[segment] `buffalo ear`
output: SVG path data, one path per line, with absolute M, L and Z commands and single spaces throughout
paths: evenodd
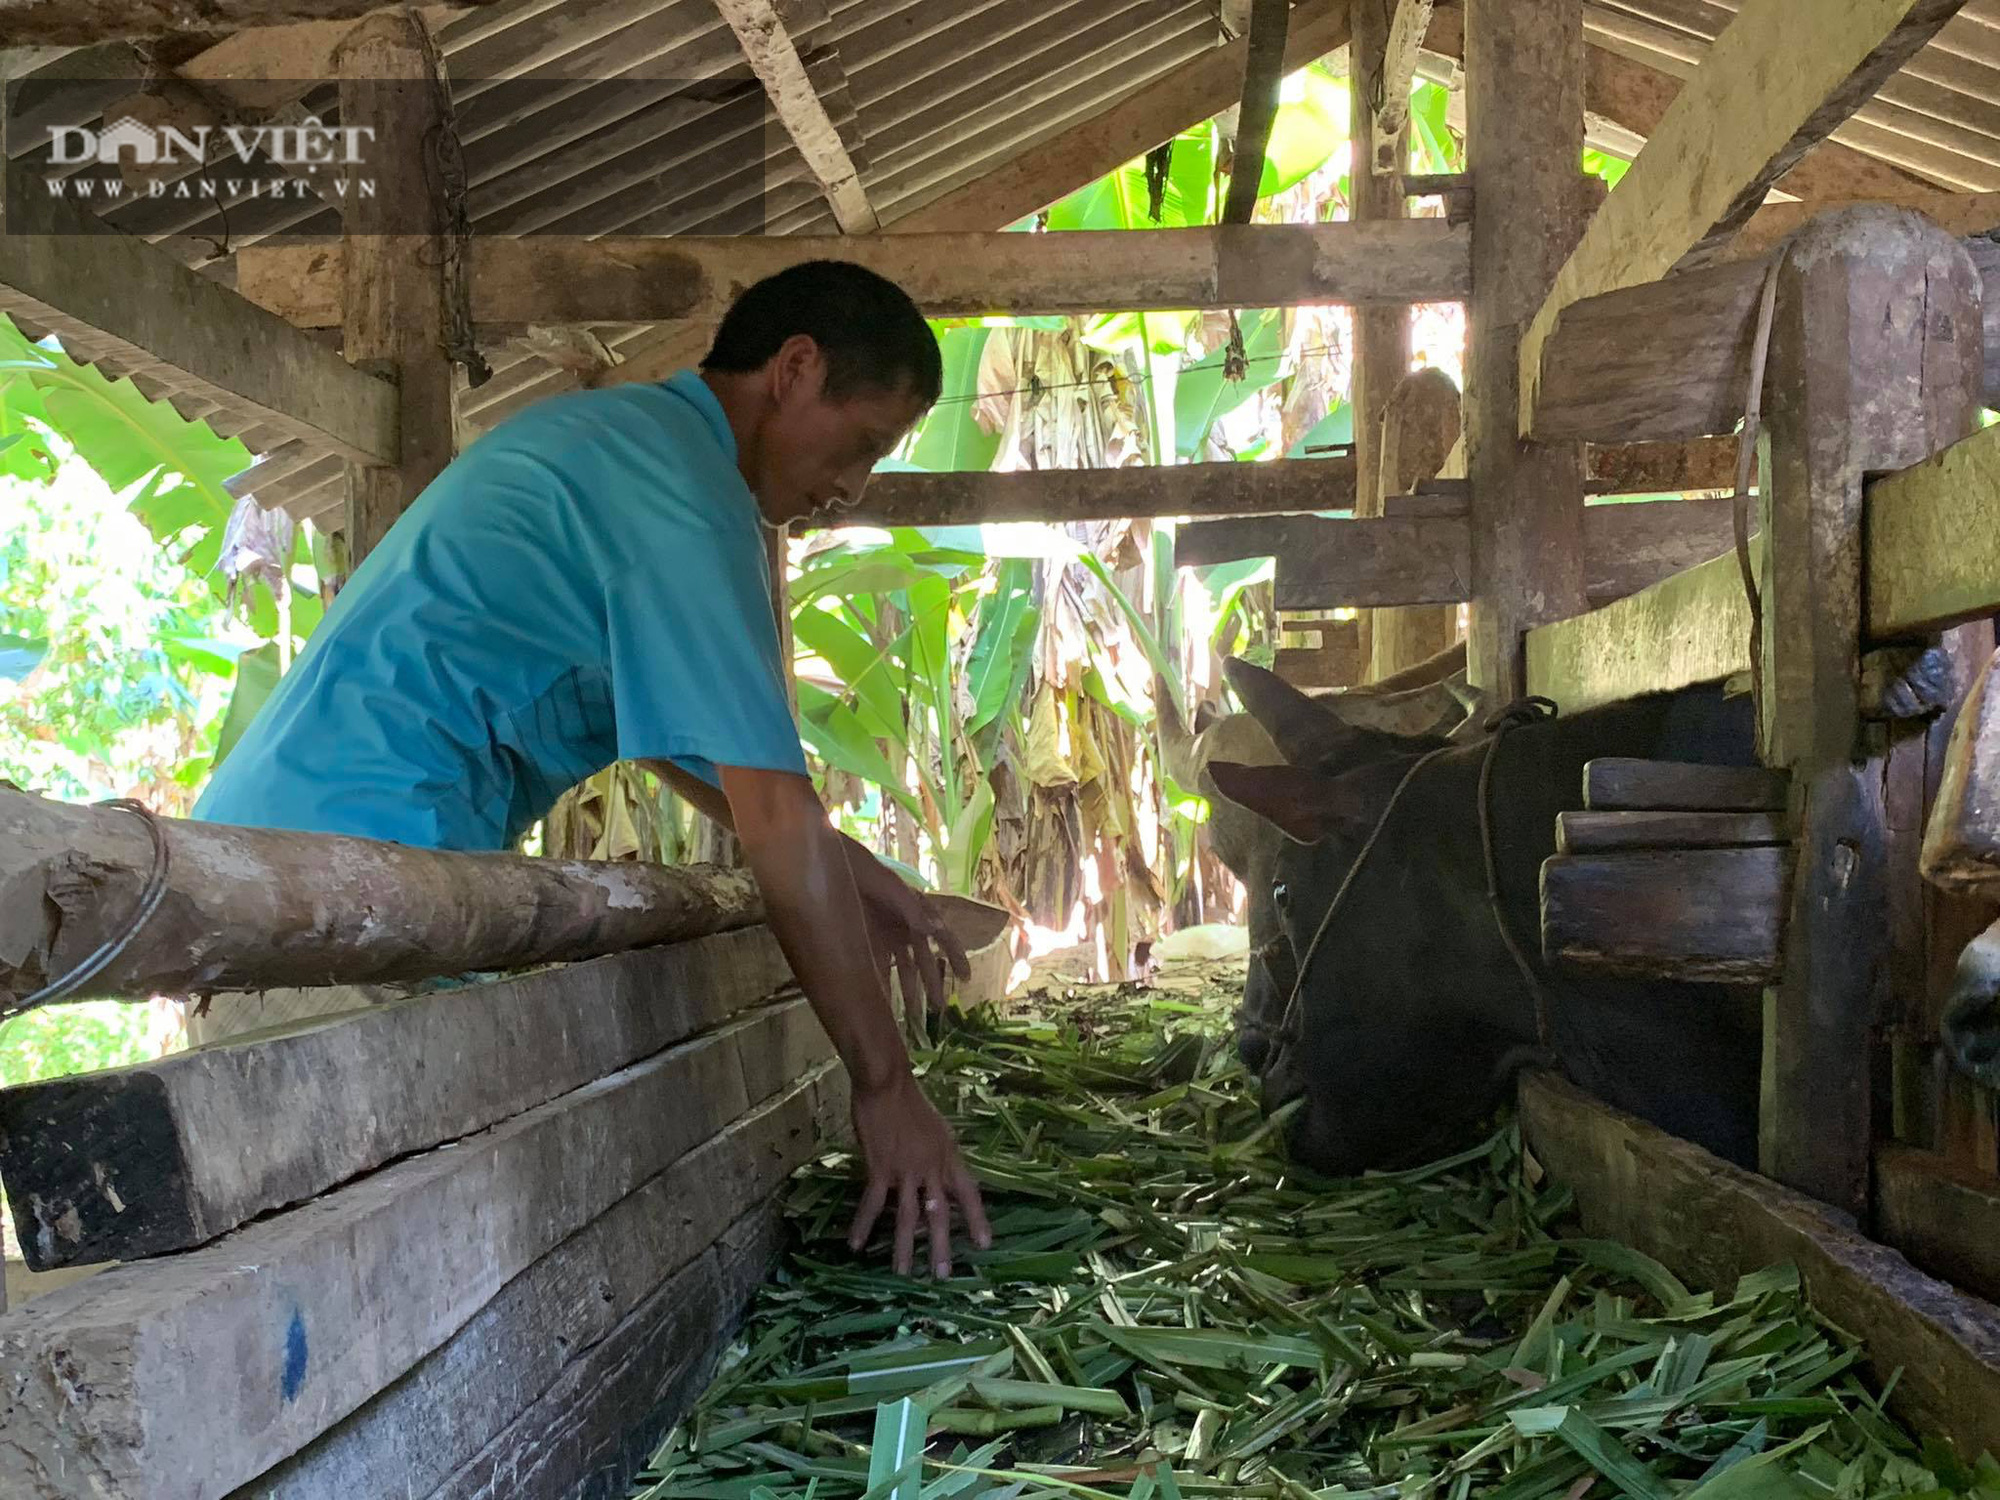
M 1208 764 L 1207 772 L 1221 796 L 1262 818 L 1296 841 L 1310 844 L 1335 834 L 1365 831 L 1367 814 L 1353 805 L 1353 788 L 1311 769 L 1290 765 L 1255 766 L 1217 761 Z
M 1193 730 L 1196 735 L 1204 733 L 1216 721 L 1218 716 L 1212 705 L 1204 701 L 1196 706 L 1192 722 Z
M 1281 754 L 1294 766 L 1336 765 L 1344 768 L 1369 757 L 1372 748 L 1367 737 L 1314 699 L 1266 669 L 1232 656 L 1224 664 L 1225 677 L 1254 719 L 1265 730 Z

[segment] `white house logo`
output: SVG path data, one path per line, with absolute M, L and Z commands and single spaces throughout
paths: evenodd
M 109 166 L 120 175 L 94 175 L 79 171 L 47 180 L 51 196 L 118 198 L 128 196 L 234 199 L 245 196 L 316 196 L 327 192 L 374 197 L 374 180 L 342 170 L 365 162 L 364 146 L 376 133 L 372 127 L 329 127 L 313 116 L 294 124 L 219 127 L 150 125 L 127 116 L 98 128 L 62 125 L 52 129 L 50 165 L 63 169 Z

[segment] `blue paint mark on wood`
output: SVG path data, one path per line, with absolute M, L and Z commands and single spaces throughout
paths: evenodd
M 282 1380 L 282 1395 L 287 1403 L 295 1401 L 304 1384 L 309 1353 L 307 1336 L 301 1313 L 295 1311 L 286 1332 L 285 1359 Z

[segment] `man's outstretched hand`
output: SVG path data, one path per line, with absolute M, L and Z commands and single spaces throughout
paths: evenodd
M 920 996 L 929 1012 L 943 1012 L 947 997 L 945 963 L 960 980 L 970 977 L 970 963 L 964 947 L 934 907 L 857 841 L 843 837 L 843 844 L 869 926 L 869 936 L 885 985 L 891 971 L 899 975 L 904 1003 L 914 1006 Z
M 975 1246 L 988 1249 L 993 1241 L 977 1184 L 963 1161 L 950 1129 L 907 1071 L 880 1089 L 855 1093 L 851 1112 L 868 1175 L 862 1199 L 849 1233 L 850 1248 L 861 1251 L 893 1195 L 895 1207 L 893 1263 L 896 1273 L 908 1275 L 913 1265 L 916 1232 L 921 1219 L 926 1228 L 933 1272 L 940 1280 L 951 1276 L 951 1217 L 954 1203 L 960 1209 Z

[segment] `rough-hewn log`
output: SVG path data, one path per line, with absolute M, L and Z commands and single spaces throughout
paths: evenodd
M 336 354 L 236 293 L 193 271 L 147 243 L 92 223 L 66 201 L 40 194 L 19 193 L 0 243 L 0 311 L 51 331 L 66 341 L 117 353 L 128 365 L 164 365 L 176 372 L 176 389 L 235 412 L 251 414 L 262 425 L 367 462 L 392 462 L 398 453 L 396 392 L 386 382 L 354 369 Z
M 1563 308 L 1579 300 L 1654 280 L 1715 237 L 1725 241 L 1761 204 L 1769 188 L 1941 29 L 1966 0 L 1834 0 L 1815 14 L 1814 46 L 1802 53 L 1795 45 L 1796 14 L 1788 0 L 1747 0 L 1695 76 L 1677 96 L 1623 181 L 1563 267 L 1520 344 L 1519 431 L 1534 432 L 1543 349 Z
M 141 996 L 416 979 L 564 961 L 705 935 L 761 921 L 762 900 L 748 872 L 434 852 L 374 841 L 163 819 L 156 823 L 170 857 L 160 904 L 127 947 L 76 996 Z M 63 975 L 128 928 L 155 867 L 155 843 L 146 821 L 122 809 L 64 804 L 0 788 L 0 997 L 18 998 Z
M 968 233 L 837 237 L 796 236 L 483 239 L 473 244 L 471 293 L 474 319 L 488 336 L 520 332 L 530 324 L 687 322 L 711 330 L 739 293 L 758 280 L 801 261 L 828 258 L 862 264 L 895 281 L 931 316 L 1059 314 L 1097 311 L 1291 306 L 1306 303 L 1402 304 L 1463 299 L 1470 287 L 1469 232 L 1431 220 L 1372 224 L 1218 226 L 1146 232 L 1077 231 L 1055 234 Z M 345 274 L 343 255 L 333 246 L 285 245 L 239 251 L 241 294 L 305 328 L 333 323 Z
M 342 285 L 343 352 L 357 367 L 387 376 L 396 384 L 400 446 L 395 465 L 349 465 L 344 533 L 350 564 L 357 568 L 428 483 L 449 463 L 454 451 L 453 368 L 446 355 L 444 202 L 429 161 L 433 142 L 445 125 L 440 107 L 442 83 L 432 80 L 423 20 L 406 11 L 383 11 L 364 19 L 339 47 L 341 119 L 354 129 L 373 131 L 374 151 L 350 166 L 341 208 L 345 275 Z
M 1930 1152 L 1894 1145 L 1878 1149 L 1875 1159 L 1875 1225 L 1878 1235 L 1924 1269 L 1990 1301 L 2000 1301 L 2000 1181 L 1990 1174 L 1968 1170 Z
M 1787 803 L 1789 781 L 1784 774 L 1759 767 L 1736 767 L 1617 757 L 1595 758 L 1585 765 L 1583 792 L 1586 808 L 1594 812 L 1687 811 L 1734 813 L 1782 812 Z
M 1856 691 L 1866 631 L 1863 579 L 1865 475 L 1919 463 L 1977 426 L 1983 370 L 1980 276 L 1957 240 L 1906 209 L 1847 209 L 1820 217 L 1795 240 L 1778 275 L 1770 364 L 1769 470 L 1759 498 L 1764 517 L 1762 753 L 1769 764 L 1792 771 L 1792 825 L 1799 834 L 1799 863 L 1786 929 L 1783 977 L 1768 1000 L 1761 1161 L 1767 1175 L 1857 1215 L 1865 1212 L 1873 1125 L 1871 1045 L 1889 942 L 1884 753 L 1879 731 L 1865 731 Z
M 1877 1383 L 1895 1382 L 1891 1408 L 1917 1428 L 1953 1439 L 1961 1453 L 2000 1452 L 2000 1311 L 1919 1272 L 1897 1253 L 1862 1236 L 1821 1205 L 1608 1107 L 1550 1074 L 1525 1076 L 1519 1089 L 1524 1137 L 1552 1178 L 1574 1190 L 1587 1233 L 1623 1241 L 1653 1256 L 1698 1287 L 1728 1295 L 1740 1275 L 1788 1262 L 1798 1267 L 1811 1303 L 1831 1321 L 1861 1341 L 1865 1366 Z
M 1581 0 L 1479 0 L 1466 10 L 1467 154 L 1477 203 L 1472 229 L 1475 291 L 1468 308 L 1466 471 L 1472 482 L 1470 681 L 1508 701 L 1519 693 L 1524 676 L 1523 635 L 1537 624 L 1582 612 L 1589 604 L 1582 527 L 1584 456 L 1576 443 L 1520 442 L 1514 419 L 1522 334 L 1583 229 L 1587 214 L 1577 183 L 1584 138 L 1584 51 Z
M 660 1433 L 631 1432 L 661 1404 L 624 1400 L 623 1381 L 666 1400 L 665 1420 L 677 1416 L 672 1396 L 699 1394 L 686 1377 L 691 1357 L 721 1352 L 721 1318 L 748 1287 L 730 1277 L 732 1262 L 763 1276 L 758 1250 L 777 1226 L 777 1194 L 789 1173 L 845 1127 L 845 1075 L 829 1066 L 796 1083 L 782 1096 L 740 1118 L 621 1201 L 509 1284 L 446 1342 L 409 1373 L 311 1445 L 237 1493 L 231 1500 L 278 1500 L 282 1497 L 425 1494 L 477 1471 L 491 1477 L 495 1460 L 513 1456 L 522 1461 L 510 1481 L 566 1480 L 569 1495 L 595 1467 L 570 1444 L 549 1441 L 579 1404 L 592 1410 L 581 1428 L 619 1421 L 642 1446 Z M 704 1269 L 712 1243 L 718 1277 Z M 500 1491 L 526 1500 L 528 1489 Z
M 10 1457 L 10 1481 L 25 1500 L 99 1493 L 129 1500 L 213 1500 L 254 1479 L 316 1438 L 441 1346 L 512 1279 L 757 1103 L 782 1093 L 830 1053 L 803 1000 L 785 1002 L 546 1104 L 479 1136 L 380 1170 L 319 1203 L 261 1221 L 203 1250 L 115 1268 L 0 1319 L 0 1354 L 15 1377 L 0 1387 L 0 1440 Z M 189 1379 L 197 1369 L 228 1370 L 227 1380 Z
M 1591 854 L 1653 849 L 1711 849 L 1787 844 L 1790 836 L 1781 817 L 1765 812 L 1652 811 L 1564 811 L 1557 816 L 1557 849 L 1561 854 Z
M 1916 636 L 1956 623 L 2000 612 L 2000 431 L 1989 428 L 1948 447 L 1930 459 L 1872 484 L 1868 492 L 1866 540 L 1867 622 L 1871 637 L 1882 639 Z
M 1434 0 L 1395 0 L 1394 13 L 1387 23 L 1375 99 L 1380 100 L 1378 113 L 1374 99 L 1370 101 L 1372 150 L 1365 156 L 1372 173 L 1379 176 L 1401 175 L 1404 163 L 1398 143 L 1408 120 L 1410 97 L 1421 46 L 1432 19 Z M 1357 152 L 1357 166 L 1364 158 Z
M 395 1158 L 483 1129 L 703 1031 L 788 984 L 791 972 L 768 929 L 758 926 L 324 1019 L 254 1041 L 199 1048 L 152 1062 L 0 1090 L 0 1176 L 15 1211 L 17 1237 L 33 1269 L 138 1258 L 197 1247 L 265 1212 L 306 1200 Z
M 182 0 L 94 0 L 86 5 L 73 0 L 0 0 L 0 45 L 86 46 L 107 41 L 185 37 L 191 30 L 220 33 L 282 24 L 357 19 L 379 8 L 379 0 L 203 0 L 195 7 Z M 491 0 L 450 0 L 455 9 L 495 3 Z
M 1354 498 L 1354 465 L 1350 458 L 1284 460 L 1265 464 L 1218 463 L 1112 469 L 874 475 L 855 506 L 821 518 L 824 525 L 927 526 L 1016 521 L 1063 521 L 1151 516 L 1232 516 L 1294 511 L 1351 511 Z
M 1379 466 L 1385 513 L 1392 495 L 1400 497 L 1439 473 L 1462 431 L 1460 393 L 1449 375 L 1432 367 L 1406 376 L 1389 394 L 1382 420 Z M 1375 610 L 1368 618 L 1366 679 L 1379 682 L 1444 651 L 1459 639 L 1459 608 L 1451 606 Z
M 1541 907 L 1544 957 L 1553 966 L 1571 972 L 1609 977 L 1652 978 L 1739 985 L 1764 983 L 1777 975 L 1779 939 L 1791 862 L 1789 849 L 1754 847 L 1658 850 L 1551 857 L 1541 871 Z
M 1721 556 L 1597 610 L 1530 631 L 1527 643 L 1528 691 L 1555 700 L 1567 714 L 1614 702 L 1703 683 L 1722 681 L 1750 670 L 1751 615 L 1735 556 Z M 1753 540 L 1753 556 L 1762 551 L 1760 538 Z
M 1921 866 L 1924 876 L 1938 886 L 1964 893 L 2000 894 L 2000 690 L 1995 689 L 1995 677 L 2000 674 L 2000 656 L 1996 656 L 1979 674 L 1958 711 L 1923 840 Z
M 824 191 L 843 232 L 860 234 L 873 232 L 880 224 L 862 185 L 858 171 L 810 78 L 786 23 L 770 0 L 715 0 L 719 10 L 736 35 L 775 112 Z
M 1243 88 L 1234 147 L 1234 167 L 1220 222 L 1227 224 L 1251 223 L 1271 130 L 1276 117 L 1284 69 L 1291 0 L 1252 0 Z

